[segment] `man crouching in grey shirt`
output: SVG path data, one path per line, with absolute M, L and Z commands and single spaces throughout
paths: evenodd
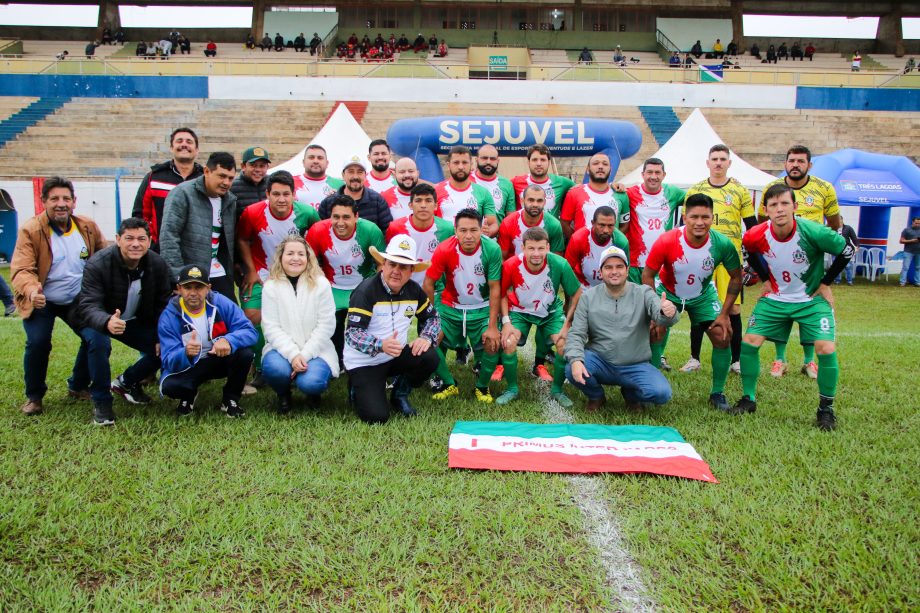
M 660 299 L 650 287 L 628 282 L 629 258 L 622 249 L 612 246 L 602 252 L 599 264 L 603 283 L 593 287 L 583 293 L 575 312 L 565 345 L 565 356 L 568 362 L 566 373 L 567 379 L 587 396 L 587 411 L 595 411 L 603 406 L 606 399 L 602 385 L 619 385 L 629 410 L 641 409 L 644 403 L 665 404 L 672 396 L 670 384 L 657 368 L 650 364 L 649 326 L 652 321 L 668 328 L 678 321 L 680 316 L 674 304 L 662 295 Z

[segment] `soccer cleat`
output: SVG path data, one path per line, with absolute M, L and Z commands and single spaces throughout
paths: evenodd
M 660 363 L 660 370 L 664 372 L 670 372 L 672 369 L 665 356 L 661 356 Z
M 817 379 L 817 370 L 818 372 L 817 364 L 813 361 L 809 362 L 802 366 L 801 373 L 812 379 Z
M 779 360 L 775 360 L 771 366 L 770 375 L 776 378 L 781 378 L 787 371 L 788 367 L 785 361 Z
M 730 372 L 740 375 L 741 371 L 740 361 L 736 361 L 731 363 L 730 368 Z
M 724 393 L 714 393 L 710 394 L 708 402 L 711 407 L 723 412 L 729 412 L 731 408 Z
M 453 396 L 459 396 L 459 390 L 456 385 L 450 384 L 452 385 L 446 385 L 443 389 L 432 395 L 432 399 L 437 400 L 445 400 Z
M 836 429 L 836 417 L 832 408 L 818 408 L 816 419 L 816 424 L 819 429 L 823 431 L 831 431 Z
M 552 399 L 556 401 L 561 407 L 566 408 L 571 408 L 574 404 L 572 400 L 563 392 L 558 392 L 551 395 Z
M 729 408 L 727 412 L 732 415 L 742 415 L 746 413 L 752 413 L 756 411 L 756 402 L 752 400 L 746 395 L 740 398 L 733 407 Z
M 222 402 L 220 409 L 230 418 L 238 418 L 245 417 L 245 413 L 236 400 L 231 399 L 227 399 Z
M 292 398 L 290 393 L 288 393 L 283 395 L 279 395 L 277 401 L 277 411 L 279 415 L 284 415 L 288 414 L 291 410 L 291 406 Z
M 497 382 L 501 381 L 503 377 L 504 369 L 503 365 L 497 365 L 489 381 Z
M 194 402 L 186 400 L 181 400 L 177 407 L 177 413 L 179 417 L 183 417 L 191 415 L 194 409 Z
M 115 424 L 116 417 L 114 412 L 110 403 L 103 404 L 94 404 L 93 417 L 93 424 L 101 426 L 110 426 Z
M 495 403 L 499 405 L 505 405 L 517 399 L 519 394 L 517 390 L 507 390 L 504 392 L 495 399 Z
M 76 390 L 68 389 L 67 395 L 74 399 L 83 401 L 87 401 L 91 400 L 91 395 L 89 389 L 80 390 Z
M 679 369 L 680 372 L 687 373 L 694 372 L 700 370 L 701 366 L 700 361 L 692 357 Z
M 111 391 L 125 399 L 128 403 L 136 405 L 149 404 L 152 400 L 143 390 L 139 382 L 130 386 L 124 383 L 123 377 L 120 376 L 111 382 Z
M 548 382 L 553 382 L 553 377 L 544 364 L 535 365 L 535 364 L 531 370 L 531 374 L 535 377 L 543 381 Z
M 493 403 L 493 398 L 488 390 L 484 392 L 477 388 L 475 391 L 475 396 L 476 400 L 480 402 L 485 404 L 489 404 Z

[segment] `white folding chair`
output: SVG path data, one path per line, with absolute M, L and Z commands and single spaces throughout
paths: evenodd
M 864 274 L 866 278 L 870 278 L 870 263 L 868 259 L 870 256 L 869 251 L 871 250 L 864 248 L 860 248 L 857 252 L 854 259 L 855 263 L 854 270 L 854 275 L 857 276 L 860 274 L 860 268 L 865 268 Z
M 887 266 L 887 263 L 884 250 L 876 247 L 868 249 L 867 261 L 869 268 L 870 275 L 870 280 L 874 282 L 879 274 L 884 274 Z

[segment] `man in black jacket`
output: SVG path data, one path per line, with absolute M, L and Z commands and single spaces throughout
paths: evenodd
M 198 137 L 191 128 L 182 127 L 172 131 L 169 141 L 173 159 L 151 166 L 151 171 L 145 176 L 138 190 L 132 211 L 132 217 L 141 218 L 147 221 L 150 229 L 151 247 L 154 251 L 159 252 L 159 231 L 163 216 L 163 208 L 166 198 L 171 190 L 180 183 L 200 177 L 203 173 L 203 167 L 195 161 L 199 150 Z
M 119 394 L 131 404 L 145 404 L 151 401 L 141 388 L 141 381 L 154 374 L 160 366 L 157 326 L 159 315 L 167 304 L 172 292 L 169 268 L 161 257 L 150 249 L 150 234 L 148 225 L 143 219 L 129 218 L 123 220 L 116 235 L 116 244 L 94 254 L 87 263 L 83 275 L 81 292 L 77 299 L 77 318 L 81 336 L 87 345 L 91 382 L 90 391 L 94 407 L 93 423 L 97 425 L 112 425 L 115 421 L 112 392 Z M 142 353 L 137 361 L 113 382 L 110 369 L 111 337 Z
M 330 219 L 333 203 L 339 194 L 350 196 L 357 204 L 360 218 L 375 223 L 384 234 L 392 221 L 392 216 L 389 206 L 379 193 L 370 188 L 365 186 L 366 172 L 365 162 L 359 156 L 351 156 L 344 164 L 342 170 L 342 178 L 346 184 L 335 192 L 326 197 L 320 204 L 318 211 L 321 219 Z
M 251 204 L 264 200 L 268 187 L 267 171 L 271 163 L 269 153 L 262 147 L 257 146 L 248 148 L 243 152 L 240 173 L 231 185 L 230 191 L 237 197 L 237 213 L 241 213 L 243 209 Z

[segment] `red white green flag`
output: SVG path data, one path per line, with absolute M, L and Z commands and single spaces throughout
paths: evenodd
M 574 473 L 616 472 L 626 473 L 651 473 L 718 483 L 708 465 L 675 429 L 667 427 L 641 426 L 620 426 L 458 421 L 449 438 L 449 468 Z

